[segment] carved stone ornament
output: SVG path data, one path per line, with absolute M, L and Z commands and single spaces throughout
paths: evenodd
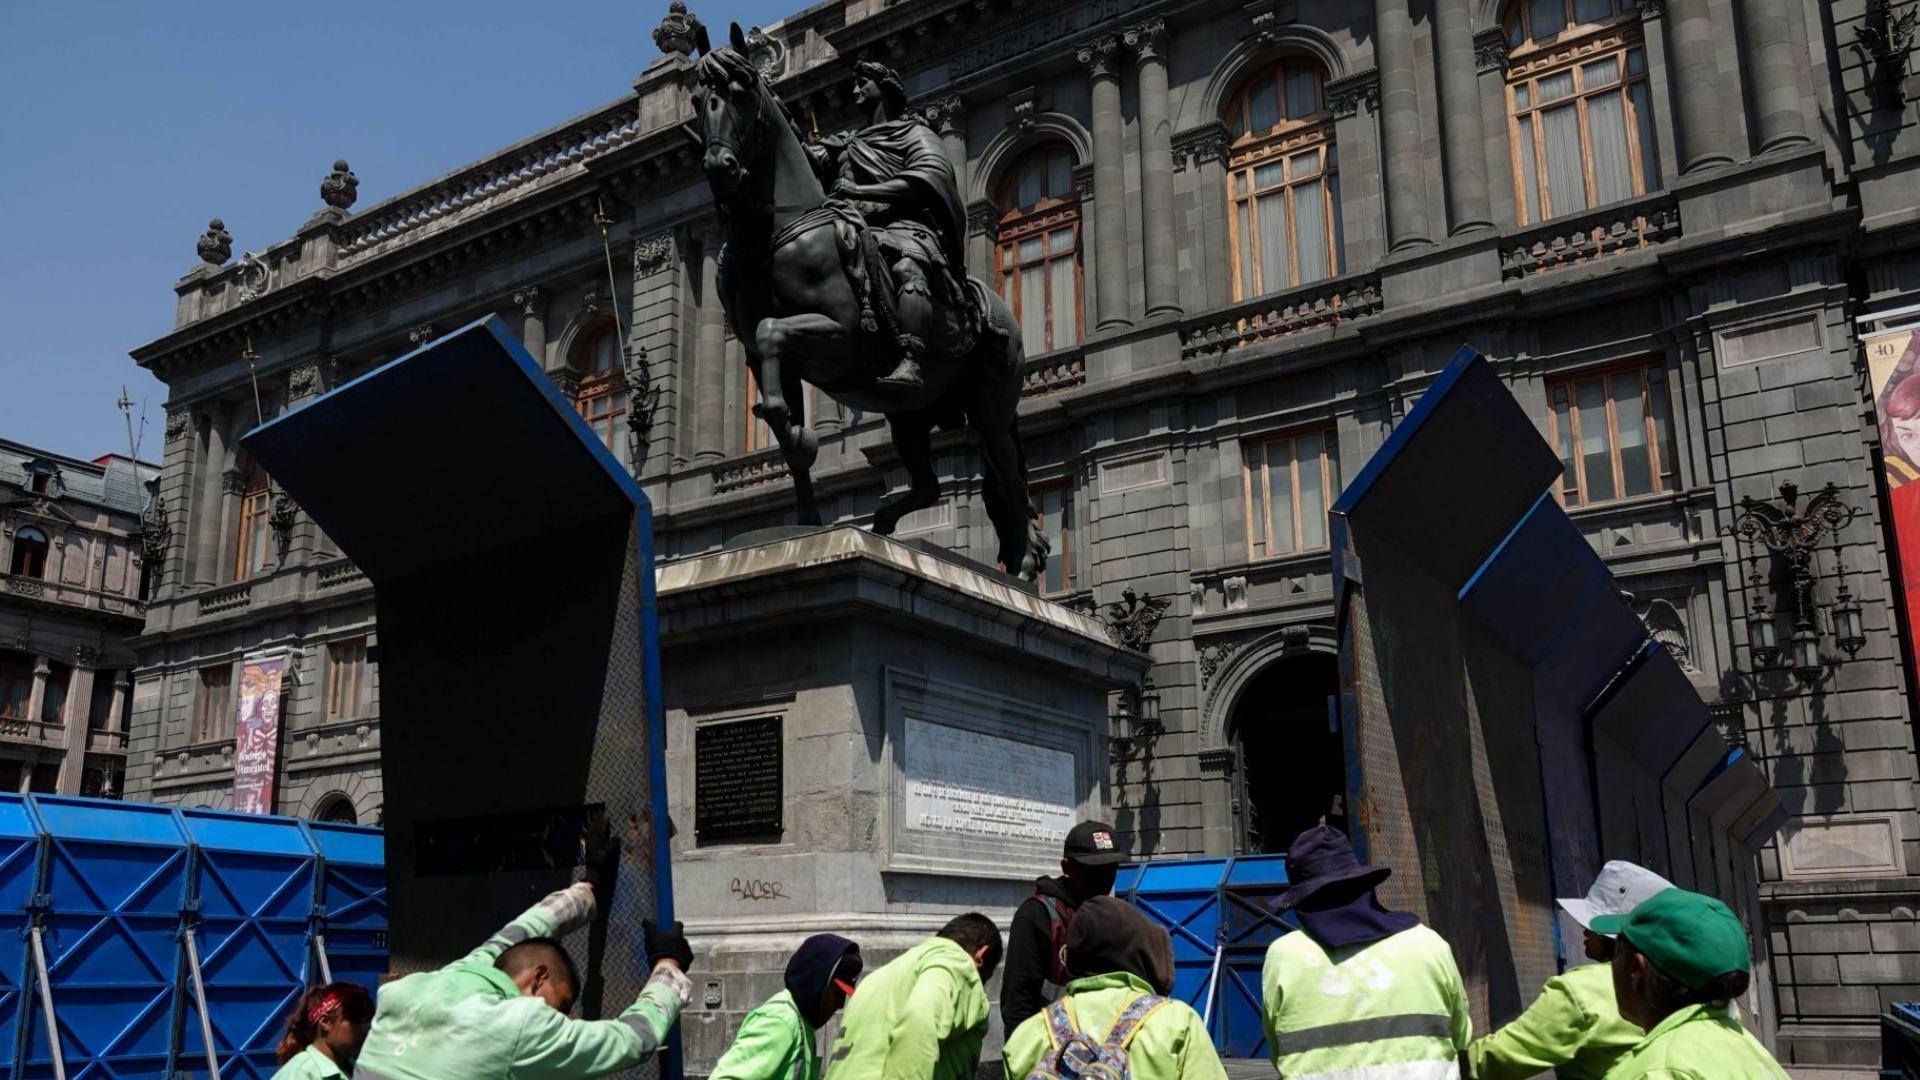
M 225 229 L 222 219 L 214 218 L 209 223 L 208 229 L 198 240 L 196 248 L 199 257 L 205 262 L 214 266 L 221 266 L 231 257 L 233 236 Z
M 1920 5 L 1911 5 L 1902 13 L 1895 13 L 1891 0 L 1870 0 L 1863 19 L 1854 26 L 1855 40 L 1853 48 L 1872 64 L 1870 81 L 1876 83 L 1898 79 L 1908 71 L 1911 51 L 1920 32 Z
M 424 323 L 408 329 L 408 339 L 410 343 L 416 346 L 427 344 L 439 336 L 436 327 L 430 323 Z
M 664 230 L 641 238 L 635 242 L 633 255 L 635 278 L 651 275 L 668 269 L 674 254 L 674 239 L 671 230 Z
M 1109 35 L 1081 45 L 1076 52 L 1076 58 L 1079 63 L 1088 66 L 1093 78 L 1116 77 L 1118 73 L 1119 41 L 1116 36 Z
M 999 209 L 988 200 L 982 199 L 971 204 L 967 210 L 967 225 L 968 235 L 991 235 L 995 230 L 1001 215 Z
M 1356 116 L 1360 105 L 1363 101 L 1370 110 L 1377 110 L 1379 103 L 1378 71 L 1369 70 L 1326 83 L 1324 91 L 1330 109 L 1336 118 L 1344 118 Z
M 650 437 L 658 390 L 653 384 L 650 361 L 647 350 L 635 340 L 630 342 L 623 357 L 622 368 L 628 396 L 627 425 L 635 443 L 634 458 L 638 460 Z
M 289 538 L 297 518 L 298 507 L 289 493 L 276 486 L 271 499 L 267 520 L 272 531 L 276 534 L 283 550 Z
M 242 302 L 253 300 L 267 293 L 272 288 L 273 274 L 270 264 L 259 255 L 246 252 L 239 261 L 237 283 L 239 297 Z
M 1201 646 L 1197 653 L 1198 664 L 1202 690 L 1207 689 L 1219 671 L 1242 647 L 1242 642 L 1229 641 Z
M 319 365 L 314 361 L 297 366 L 291 370 L 288 376 L 288 398 L 300 398 L 314 394 L 319 390 L 320 380 Z
M 140 534 L 141 552 L 143 563 L 157 573 L 163 565 L 171 538 L 171 527 L 168 520 L 164 498 L 157 496 L 143 522 Z
M 1077 166 L 1073 170 L 1072 175 L 1078 198 L 1085 200 L 1093 197 L 1095 193 L 1095 167 L 1091 161 Z
M 746 36 L 748 58 L 763 75 L 770 80 L 777 79 L 786 72 L 788 52 L 786 44 L 778 38 L 767 34 L 761 27 L 755 26 L 750 28 Z
M 1641 19 L 1651 19 L 1663 17 L 1665 4 L 1664 0 L 1638 0 L 1637 6 Z
M 320 193 L 323 200 L 328 206 L 341 210 L 348 210 L 357 199 L 358 180 L 345 159 L 337 159 L 333 164 L 333 169 L 320 185 Z
M 1183 171 L 1188 168 L 1226 157 L 1229 143 L 1229 135 L 1224 125 L 1216 121 L 1178 133 L 1170 140 L 1175 171 Z
M 185 436 L 191 426 L 191 413 L 186 409 L 168 410 L 165 423 L 165 443 L 170 444 Z
M 1477 33 L 1473 38 L 1476 68 L 1479 73 L 1488 73 L 1506 70 L 1509 49 L 1506 34 L 1503 30 L 1496 28 Z
M 222 489 L 225 494 L 234 495 L 243 495 L 246 489 L 247 474 L 237 468 L 229 468 L 222 475 Z
M 1666 599 L 1653 599 L 1640 615 L 1651 639 L 1661 644 L 1684 671 L 1693 672 L 1697 670 L 1691 651 L 1690 640 L 1686 627 L 1675 605 Z
M 690 14 L 683 0 L 671 0 L 668 14 L 653 32 L 653 39 L 664 55 L 691 56 L 703 26 L 697 16 Z
M 961 98 L 955 94 L 948 94 L 928 102 L 925 107 L 928 125 L 943 136 L 964 133 L 965 107 Z
M 512 296 L 512 303 L 519 308 L 523 316 L 539 318 L 544 315 L 545 290 L 541 286 L 529 285 L 516 290 Z
M 1165 59 L 1166 25 L 1163 18 L 1155 18 L 1124 30 L 1123 39 L 1126 47 L 1134 52 L 1138 60 Z
M 1104 618 L 1109 636 L 1117 644 L 1132 651 L 1148 652 L 1154 632 L 1171 602 L 1169 598 L 1138 594 L 1130 587 L 1123 591 L 1121 600 L 1108 605 Z

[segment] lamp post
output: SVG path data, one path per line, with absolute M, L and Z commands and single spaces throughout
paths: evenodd
M 1781 484 L 1779 501 L 1743 497 L 1730 530 L 1738 541 L 1759 547 L 1750 579 L 1747 623 L 1748 643 L 1757 670 L 1787 667 L 1802 685 L 1810 688 L 1821 680 L 1829 668 L 1855 656 L 1865 643 L 1862 609 L 1849 590 L 1838 536 L 1859 511 L 1843 502 L 1837 485 L 1830 482 L 1800 507 L 1798 486 L 1790 481 Z M 1831 537 L 1834 545 L 1837 591 L 1831 617 L 1835 640 L 1845 657 L 1823 656 L 1817 618 L 1821 606 L 1816 602 L 1816 552 L 1824 539 Z M 1786 562 L 1786 584 L 1793 599 L 1793 628 L 1785 650 L 1781 649 L 1776 621 L 1766 598 L 1774 582 L 1762 565 L 1776 558 Z
M 1148 676 L 1140 687 L 1126 690 L 1121 693 L 1111 718 L 1118 733 L 1110 736 L 1110 753 L 1115 764 L 1124 764 L 1137 753 L 1148 753 L 1165 730 L 1160 718 L 1161 697 Z

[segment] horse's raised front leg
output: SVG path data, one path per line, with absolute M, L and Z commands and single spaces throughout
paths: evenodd
M 888 416 L 893 445 L 909 477 L 909 489 L 897 497 L 885 501 L 876 509 L 872 531 L 880 535 L 892 535 L 902 517 L 913 511 L 934 505 L 940 499 L 940 486 L 932 466 L 931 451 L 931 420 L 926 413 L 896 413 Z
M 789 393 L 797 394 L 804 372 L 804 361 L 810 350 L 839 346 L 847 339 L 843 328 L 833 319 L 819 314 L 803 314 L 783 318 L 769 317 L 761 320 L 755 332 L 755 349 L 762 361 L 758 381 L 760 401 L 753 411 L 768 424 L 795 474 L 809 470 L 819 454 L 817 438 L 806 424 L 804 414 L 796 420 L 786 399 Z

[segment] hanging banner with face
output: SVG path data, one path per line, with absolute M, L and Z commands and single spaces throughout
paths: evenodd
M 1866 345 L 1869 374 L 1879 426 L 1889 501 L 1888 517 L 1893 529 L 1902 581 L 1900 585 L 1910 628 L 1920 627 L 1920 330 L 1903 330 L 1867 336 Z M 1920 656 L 1910 635 L 1908 663 L 1920 664 Z
M 270 657 L 249 658 L 243 662 L 237 710 L 233 807 L 238 812 L 273 814 L 280 720 L 281 689 L 287 660 L 283 654 Z

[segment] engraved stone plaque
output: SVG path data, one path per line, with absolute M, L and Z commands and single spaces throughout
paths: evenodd
M 904 721 L 904 825 L 910 830 L 986 838 L 1058 843 L 1074 824 L 1076 807 L 1075 760 L 1071 753 L 908 716 Z
M 701 843 L 733 839 L 777 837 L 783 827 L 783 743 L 781 718 L 776 716 L 706 724 L 695 728 L 695 833 Z

